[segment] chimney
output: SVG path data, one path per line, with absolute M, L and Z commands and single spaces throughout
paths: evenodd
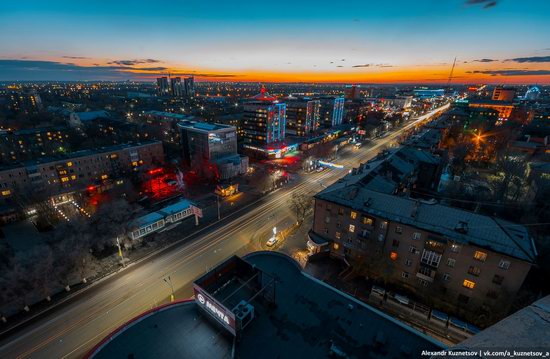
M 419 202 L 417 199 L 414 204 L 411 212 L 411 216 L 412 218 L 416 218 L 419 207 Z

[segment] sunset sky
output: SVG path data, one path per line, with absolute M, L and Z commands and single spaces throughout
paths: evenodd
M 24 1 L 0 0 L 0 81 L 29 80 L 148 80 L 163 74 L 193 74 L 200 80 L 284 82 L 343 82 L 398 83 L 403 82 L 446 83 L 454 58 L 457 58 L 454 83 L 529 83 L 550 84 L 550 0 L 408 0 L 288 1 L 167 0 L 146 1 L 136 0 Z

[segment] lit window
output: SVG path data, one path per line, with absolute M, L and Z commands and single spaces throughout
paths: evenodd
M 334 243 L 333 245 L 333 249 L 336 250 L 340 249 L 339 248 L 339 244 L 338 243 Z
M 474 255 L 474 259 L 484 262 L 485 262 L 487 258 L 487 254 L 483 252 L 479 251 L 476 251 Z
M 357 215 L 357 212 L 353 211 L 351 211 L 350 216 L 351 219 L 356 219 Z
M 459 253 L 460 251 L 460 247 L 461 249 L 460 245 L 454 244 L 452 244 L 450 248 L 451 252 L 455 253 Z
M 61 180 L 61 182 L 65 182 L 69 181 L 69 178 L 67 177 L 62 177 Z
M 391 251 L 390 254 L 390 259 L 394 261 L 397 260 L 398 256 L 397 252 L 393 251 Z
M 11 190 L 4 190 L 1 192 L 3 196 L 9 196 L 11 194 Z
M 349 226 L 349 231 L 350 233 L 354 233 L 355 231 L 355 226 L 351 224 Z
M 368 225 L 373 225 L 373 220 L 371 218 L 364 216 L 362 218 L 362 223 Z
M 108 175 L 105 174 L 101 176 L 101 179 L 104 180 L 108 178 Z
M 67 162 L 67 166 L 70 167 L 74 166 L 73 165 L 73 163 L 71 162 Z
M 467 288 L 472 289 L 475 287 L 475 282 L 467 280 L 464 280 L 463 283 L 463 287 Z
M 505 269 L 509 269 L 511 262 L 506 260 L 501 260 L 498 266 L 500 267 L 498 268 Z
M 336 232 L 335 235 L 336 239 L 340 239 L 341 237 L 341 233 L 340 232 Z

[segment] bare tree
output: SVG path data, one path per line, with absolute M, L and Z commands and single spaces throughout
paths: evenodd
M 307 213 L 312 207 L 312 199 L 304 194 L 293 193 L 291 199 L 290 206 L 294 212 L 296 216 L 298 224 L 301 224 L 304 220 Z

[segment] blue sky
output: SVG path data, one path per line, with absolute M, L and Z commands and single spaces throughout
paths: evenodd
M 91 79 L 145 78 L 165 71 L 200 74 L 207 78 L 250 80 L 311 80 L 327 78 L 332 81 L 353 79 L 381 81 L 400 77 L 431 81 L 442 78 L 443 68 L 446 72 L 456 55 L 460 65 L 456 70 L 465 78 L 478 78 L 486 71 L 538 71 L 544 83 L 548 78 L 544 71 L 550 70 L 550 61 L 542 61 L 550 52 L 550 0 L 503 0 L 333 1 L 165 1 L 55 1 L 23 1 L 1 0 L 0 9 L 0 80 Z M 156 62 L 133 64 L 134 68 L 160 69 L 142 71 L 116 67 L 115 61 L 152 59 Z M 491 73 L 486 76 L 507 82 L 524 78 L 515 73 L 511 76 Z M 538 60 L 528 63 L 511 63 L 507 60 L 519 57 L 532 57 Z M 476 63 L 480 58 L 500 61 Z

